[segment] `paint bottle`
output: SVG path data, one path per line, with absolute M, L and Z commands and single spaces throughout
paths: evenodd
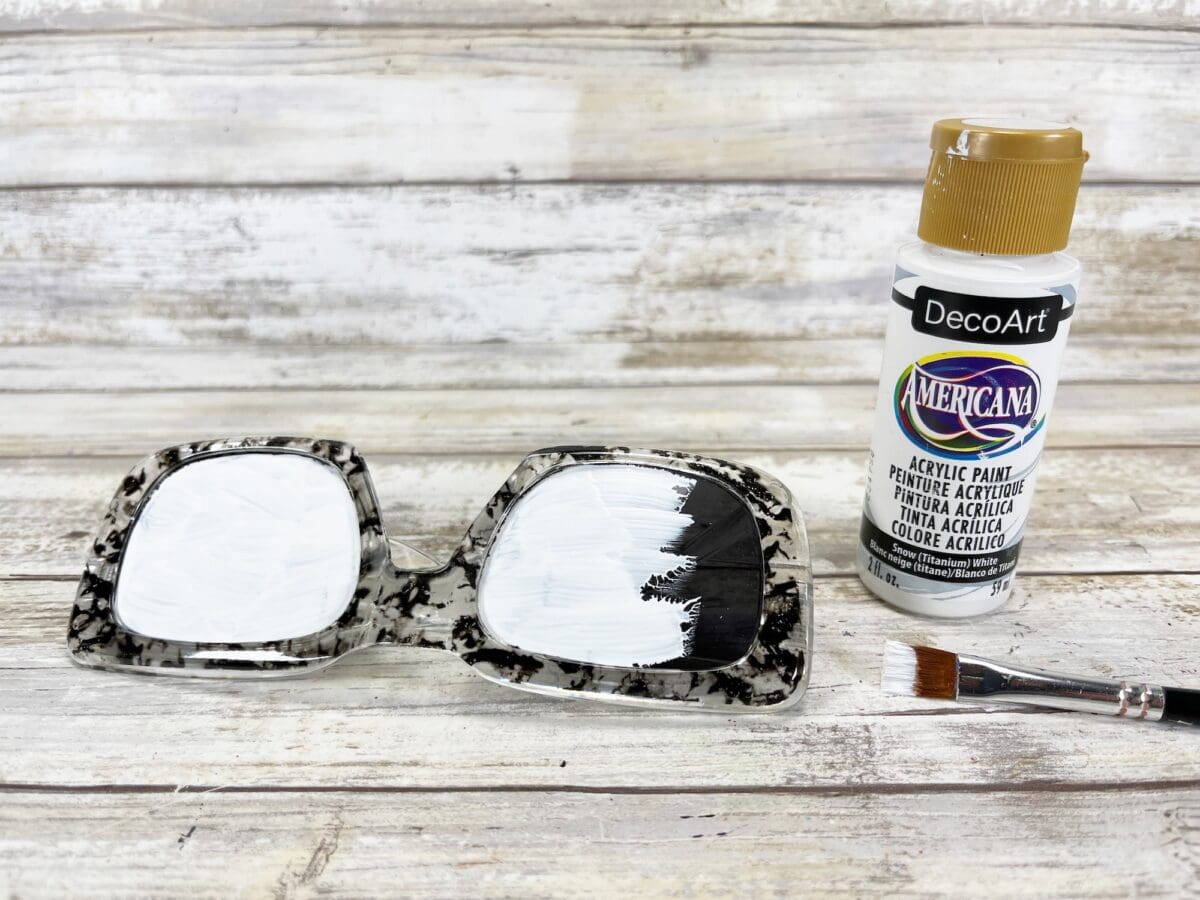
M 926 615 L 958 617 L 987 613 L 1003 604 L 1010 595 L 1080 276 L 1080 264 L 1065 253 L 1081 172 L 1087 158 L 1079 130 L 1055 123 L 1018 120 L 948 119 L 935 123 L 918 229 L 919 240 L 902 246 L 897 255 L 869 463 L 857 563 L 861 580 L 875 595 L 902 609 Z

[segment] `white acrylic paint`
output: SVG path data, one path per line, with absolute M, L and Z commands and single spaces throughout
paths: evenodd
M 923 239 L 903 245 L 898 251 L 877 402 L 857 560 L 861 581 L 878 596 L 901 609 L 925 615 L 962 618 L 992 611 L 1010 596 L 1061 362 L 1078 293 L 1080 264 L 1059 249 L 1065 245 L 1075 194 L 1064 187 L 1072 176 L 1077 184 L 1084 158 L 1081 135 L 1055 122 L 970 119 L 948 123 L 949 132 L 959 132 L 946 157 L 966 157 L 974 169 L 954 169 L 935 151 L 930 164 L 921 223 Z M 995 132 L 1010 137 L 1021 130 L 1026 151 L 1049 133 L 1057 143 L 1041 146 L 1061 155 L 1054 162 L 1018 163 L 989 151 Z M 983 174 L 991 166 L 1008 166 L 988 181 Z M 1071 150 L 1071 134 L 1081 143 Z M 940 146 L 936 125 L 933 146 Z
M 652 576 L 695 568 L 695 559 L 669 550 L 693 519 L 680 511 L 697 481 L 680 473 L 637 465 L 607 464 L 574 467 L 549 476 L 526 493 L 511 510 L 491 545 L 480 580 L 478 599 L 483 628 L 497 639 L 520 649 L 592 664 L 619 666 L 650 665 L 685 656 L 690 650 L 700 598 L 670 599 L 652 594 L 644 599 L 643 586 Z
M 349 602 L 357 584 L 361 552 L 356 510 L 346 482 L 332 466 L 297 454 L 256 452 L 222 456 L 187 464 L 169 476 L 151 493 L 131 535 L 119 570 L 115 610 L 125 629 L 165 640 L 212 642 L 259 642 L 297 637 L 318 631 L 337 621 Z

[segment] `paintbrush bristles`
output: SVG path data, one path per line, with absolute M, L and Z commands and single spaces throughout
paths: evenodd
M 907 695 L 913 695 L 913 680 L 916 664 L 916 658 L 914 650 L 910 645 L 890 640 L 885 643 L 885 649 L 882 676 L 882 688 L 885 693 Z
M 956 699 L 958 690 L 958 658 L 954 653 L 926 646 L 912 646 L 894 641 L 888 641 L 885 646 L 882 685 L 884 692 L 929 698 Z
M 912 647 L 916 657 L 916 669 L 913 681 L 914 692 L 918 697 L 948 699 L 956 699 L 958 692 L 958 658 L 955 653 L 925 646 Z

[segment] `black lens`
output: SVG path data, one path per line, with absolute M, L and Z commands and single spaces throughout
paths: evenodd
M 714 668 L 737 662 L 750 650 L 759 628 L 763 590 L 763 561 L 760 538 L 756 521 L 744 502 L 723 485 L 711 479 L 697 477 L 695 485 L 680 511 L 694 521 L 680 536 L 672 549 L 695 560 L 694 567 L 683 573 L 669 585 L 669 596 L 699 599 L 699 609 L 689 652 L 684 655 L 660 664 L 657 668 L 698 669 Z M 668 593 L 664 587 L 648 585 L 644 589 Z

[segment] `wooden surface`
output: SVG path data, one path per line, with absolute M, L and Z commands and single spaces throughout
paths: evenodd
M 413 0 L 225 4 L 199 0 L 33 0 L 0 4 L 0 761 L 0 892 L 6 896 L 540 896 L 1184 895 L 1200 881 L 1200 735 L 1170 728 L 884 696 L 877 687 L 884 639 L 924 642 L 1066 669 L 1200 684 L 1200 166 L 1198 4 L 1177 2 L 888 2 Z M 782 476 L 806 511 L 816 574 L 816 649 L 810 694 L 794 713 L 746 717 L 653 714 L 531 697 L 484 682 L 455 660 L 432 652 L 372 649 L 309 679 L 273 684 L 166 681 L 74 669 L 63 651 L 66 622 L 84 549 L 116 482 L 139 455 L 178 440 L 255 432 L 310 433 L 353 440 L 368 456 L 390 534 L 440 556 L 526 451 L 555 442 L 638 443 L 729 455 Z M 892 254 L 914 228 L 931 120 L 975 110 L 1071 117 L 1092 151 L 1071 244 L 1087 271 L 1013 600 L 979 621 L 943 622 L 902 615 L 873 600 L 850 574 Z
M 1074 119 L 1089 127 L 1087 179 L 1200 182 L 1200 156 L 1195 151 L 1195 83 L 1200 80 L 1200 31 L 963 25 L 938 29 L 921 26 L 862 29 L 807 27 L 484 29 L 279 28 L 79 34 L 29 33 L 0 58 L 0 74 L 16 101 L 0 107 L 0 125 L 9 154 L 0 176 L 2 184 L 234 184 L 656 179 L 903 179 L 923 170 L 930 122 L 969 99 L 972 109 L 1018 108 L 1047 118 L 1061 108 L 1056 97 L 1069 97 Z

